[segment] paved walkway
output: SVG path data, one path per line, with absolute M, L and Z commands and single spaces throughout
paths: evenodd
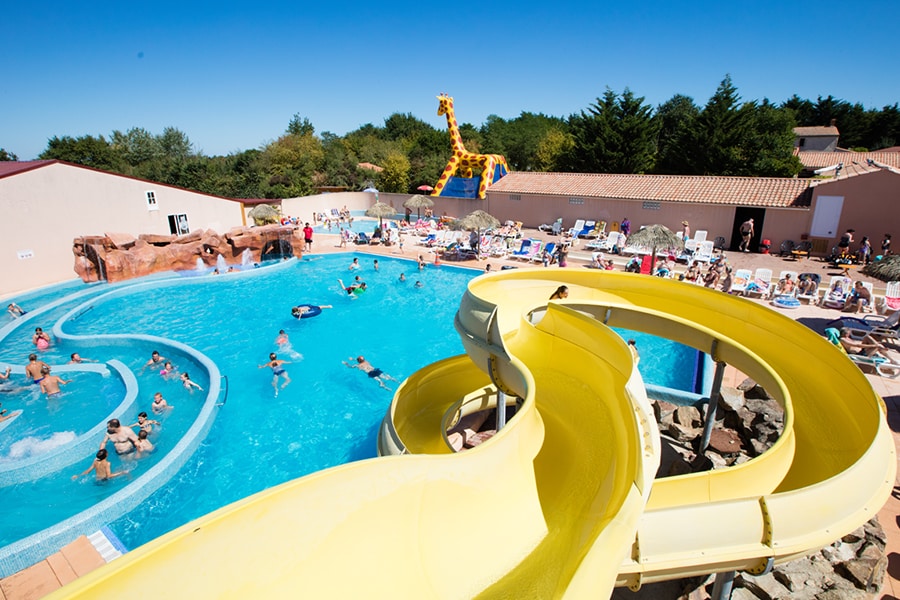
M 43 597 L 68 582 L 102 565 L 104 561 L 86 538 L 80 538 L 61 551 L 22 572 L 0 580 L 0 600 L 31 600 Z M 884 600 L 900 600 L 900 480 L 897 480 L 893 494 L 879 513 L 879 519 L 887 535 L 888 573 L 880 597 Z M 771 268 L 776 277 L 783 270 L 820 273 L 825 282 L 830 275 L 840 272 L 817 260 L 794 261 L 772 255 L 750 254 L 727 252 L 728 261 L 736 268 Z M 338 237 L 334 235 L 317 235 L 314 244 L 315 253 L 330 253 L 356 251 L 405 259 L 414 260 L 420 255 L 429 262 L 433 262 L 435 255 L 433 250 L 415 245 L 412 236 L 407 236 L 404 252 L 401 256 L 398 248 L 376 245 L 364 247 L 352 245 L 346 249 L 338 248 Z M 883 397 L 888 409 L 888 420 L 893 432 L 896 446 L 900 449 L 900 379 L 887 379 L 874 374 L 866 374 L 875 391 Z M 821 332 L 824 324 L 840 315 L 839 311 L 812 306 L 803 306 L 798 309 L 783 312 Z M 483 271 L 486 264 L 491 264 L 493 270 L 500 270 L 504 265 L 518 267 L 526 265 L 522 261 L 492 258 L 484 261 L 471 261 L 451 264 Z M 583 240 L 580 247 L 576 245 L 569 254 L 569 268 L 583 268 L 590 260 L 590 251 L 583 250 Z M 523 235 L 553 242 L 554 236 L 534 230 L 524 230 Z M 876 295 L 884 292 L 884 283 L 854 273 L 853 277 L 874 283 Z M 627 259 L 613 256 L 618 268 L 622 268 Z

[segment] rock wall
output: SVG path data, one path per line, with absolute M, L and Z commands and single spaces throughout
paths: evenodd
M 292 256 L 301 257 L 304 244 L 301 230 L 294 226 L 269 225 L 258 227 L 237 227 L 222 235 L 212 230 L 200 230 L 181 236 L 148 234 L 134 235 L 110 232 L 100 236 L 83 236 L 73 240 L 74 270 L 84 282 L 106 281 L 115 282 L 165 271 L 196 269 L 198 257 L 209 267 L 215 266 L 221 254 L 228 265 L 240 265 L 247 249 L 252 263 Z

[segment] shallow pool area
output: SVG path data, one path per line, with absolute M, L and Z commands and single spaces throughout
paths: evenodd
M 376 431 L 393 395 L 344 361 L 362 355 L 379 368 L 400 380 L 432 362 L 463 352 L 452 322 L 466 285 L 480 271 L 429 265 L 420 271 L 413 261 L 358 253 L 310 257 L 256 270 L 204 277 L 162 278 L 109 286 L 74 284 L 15 299 L 28 310 L 81 293 L 20 327 L 8 319 L 0 323 L 10 329 L 0 344 L 0 363 L 23 367 L 34 348 L 29 339 L 35 325 L 48 330 L 69 312 L 61 328 L 65 335 L 40 357 L 53 366 L 63 365 L 73 351 L 104 364 L 119 360 L 135 378 L 136 398 L 122 422 L 134 423 L 140 409 L 149 412 L 153 394 L 160 391 L 174 408 L 162 417 L 153 439 L 158 449 L 149 459 L 112 461 L 114 469 L 128 470 L 129 476 L 98 485 L 88 477 L 72 483 L 71 476 L 90 466 L 91 453 L 73 457 L 71 464 L 39 479 L 6 487 L 3 495 L 17 506 L 16 523 L 8 510 L 0 520 L 0 547 L 37 533 L 122 489 L 151 469 L 186 437 L 206 403 L 206 393 L 184 388 L 179 379 L 161 376 L 159 367 L 144 368 L 152 350 L 159 349 L 181 373 L 186 371 L 205 390 L 219 385 L 213 421 L 183 465 L 165 472 L 166 481 L 125 514 L 109 520 L 110 528 L 131 549 L 208 512 L 267 488 L 328 467 L 375 456 Z M 69 439 L 102 424 L 112 408 L 120 404 L 127 390 L 116 378 L 95 373 L 76 373 L 56 408 L 15 373 L 10 384 L 24 389 L 0 395 L 6 410 L 22 409 L 24 414 L 1 434 L 0 463 L 21 460 L 22 440 L 32 454 L 42 447 L 65 448 Z M 642 356 L 640 370 L 648 383 L 693 391 L 697 351 L 650 336 L 622 333 L 635 338 Z M 284 361 L 291 383 L 275 395 L 272 371 L 264 365 L 273 351 Z M 187 346 L 212 361 L 218 369 L 217 381 L 208 381 L 203 364 L 189 353 L 157 345 L 156 338 Z M 298 304 L 331 305 L 314 318 L 294 319 L 290 309 Z M 360 296 L 348 295 L 338 282 L 348 284 L 358 275 L 370 289 Z M 275 343 L 281 329 L 291 340 L 286 348 Z M 358 257 L 361 269 L 349 269 L 353 256 Z

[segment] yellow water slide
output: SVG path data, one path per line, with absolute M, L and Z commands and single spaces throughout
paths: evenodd
M 290 596 L 426 598 L 531 598 L 608 596 L 613 587 L 732 569 L 760 572 L 774 561 L 787 560 L 826 545 L 875 515 L 892 489 L 896 459 L 882 404 L 855 365 L 812 331 L 761 305 L 687 284 L 631 274 L 573 270 L 518 269 L 480 277 L 470 282 L 455 322 L 468 354 L 439 361 L 413 375 L 400 387 L 381 430 L 380 452 L 401 454 L 345 465 L 295 480 L 220 509 L 135 550 L 56 592 L 60 596 L 113 597 L 152 581 L 162 595 L 211 597 Z M 766 454 L 737 467 L 652 481 L 659 461 L 659 438 L 643 385 L 624 343 L 609 327 L 646 331 L 698 348 L 750 375 L 785 407 L 784 433 Z M 445 431 L 459 416 L 497 405 L 517 405 L 516 414 L 499 433 L 474 449 L 453 453 Z M 548 303 L 547 298 L 558 285 L 569 285 L 569 298 Z

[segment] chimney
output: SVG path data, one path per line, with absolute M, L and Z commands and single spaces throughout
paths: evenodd
M 836 127 L 836 118 L 832 118 L 830 121 L 830 127 Z

